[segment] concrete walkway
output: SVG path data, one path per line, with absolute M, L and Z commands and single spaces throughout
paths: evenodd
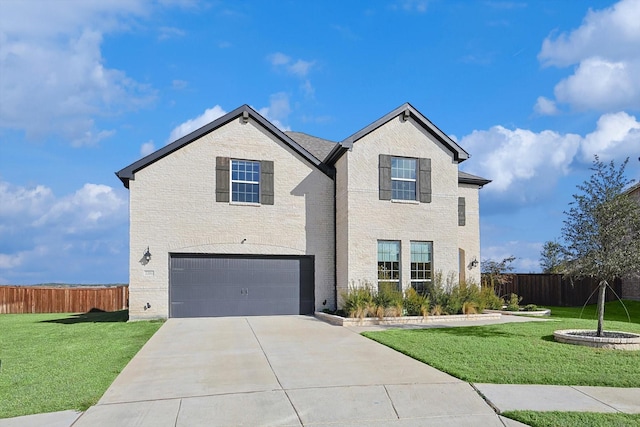
M 97 404 L 82 414 L 70 411 L 0 420 L 0 427 L 26 426 L 84 427 L 91 426 L 287 426 L 366 426 L 446 426 L 451 425 L 512 427 L 524 425 L 496 415 L 494 408 L 501 412 L 514 409 L 640 413 L 640 389 L 614 389 L 610 388 L 477 384 L 473 386 L 358 335 L 359 330 L 328 325 L 311 317 L 300 316 L 270 317 L 171 319 L 151 338 L 117 378 Z M 487 402 L 474 390 L 474 386 L 485 396 Z

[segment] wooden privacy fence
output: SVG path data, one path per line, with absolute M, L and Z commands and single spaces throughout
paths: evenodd
M 106 311 L 116 311 L 126 309 L 128 305 L 128 286 L 96 287 L 51 287 L 29 286 L 0 286 L 0 314 L 47 313 L 83 313 L 95 309 Z
M 544 306 L 581 306 L 585 304 L 596 304 L 598 291 L 594 292 L 600 283 L 598 279 L 586 278 L 579 280 L 575 279 L 571 280 L 559 274 L 514 274 L 511 283 L 505 284 L 495 290 L 502 296 L 514 293 L 523 298 L 520 305 L 533 304 Z M 609 284 L 617 295 L 621 297 L 622 289 L 621 279 Z M 606 301 L 616 300 L 617 296 L 607 287 Z

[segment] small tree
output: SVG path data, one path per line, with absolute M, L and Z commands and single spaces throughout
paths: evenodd
M 559 274 L 564 272 L 564 263 L 563 248 L 561 244 L 554 240 L 545 242 L 540 256 L 540 265 L 543 273 L 548 274 Z
M 498 296 L 502 297 L 505 293 L 504 290 L 504 286 L 510 283 L 514 279 L 511 273 L 514 267 L 510 264 L 516 259 L 513 255 L 505 258 L 500 261 L 497 261 L 490 259 L 482 261 L 481 269 L 483 280 L 485 286 L 490 286 Z
M 628 158 L 617 169 L 612 161 L 606 165 L 595 156 L 590 179 L 577 187 L 582 193 L 573 195 L 573 201 L 565 219 L 562 234 L 567 245 L 565 251 L 567 258 L 566 268 L 569 275 L 577 277 L 592 277 L 599 280 L 598 317 L 597 336 L 602 336 L 605 293 L 608 283 L 627 274 L 640 271 L 640 206 L 624 193 L 624 189 L 634 181 L 625 178 L 624 173 Z

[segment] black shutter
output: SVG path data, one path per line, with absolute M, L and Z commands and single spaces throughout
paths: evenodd
M 466 224 L 466 202 L 464 197 L 459 197 L 458 200 L 458 225 L 461 226 L 465 226 Z
M 391 156 L 387 155 L 379 154 L 379 200 L 391 200 L 392 196 L 391 181 Z
M 431 203 L 432 188 L 431 187 L 431 159 L 425 158 L 419 158 L 419 174 L 418 178 L 419 200 L 422 203 Z
M 230 202 L 230 193 L 229 184 L 230 186 L 229 167 L 230 159 L 227 157 L 216 157 L 216 202 Z
M 274 165 L 273 161 L 261 161 L 260 164 L 261 175 L 260 178 L 260 200 L 261 204 L 266 205 L 274 205 Z

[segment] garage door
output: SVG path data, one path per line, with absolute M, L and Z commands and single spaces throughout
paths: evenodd
M 231 256 L 172 254 L 170 260 L 170 317 L 204 317 L 303 314 L 311 314 L 314 309 L 314 266 L 313 257 L 303 256 Z

